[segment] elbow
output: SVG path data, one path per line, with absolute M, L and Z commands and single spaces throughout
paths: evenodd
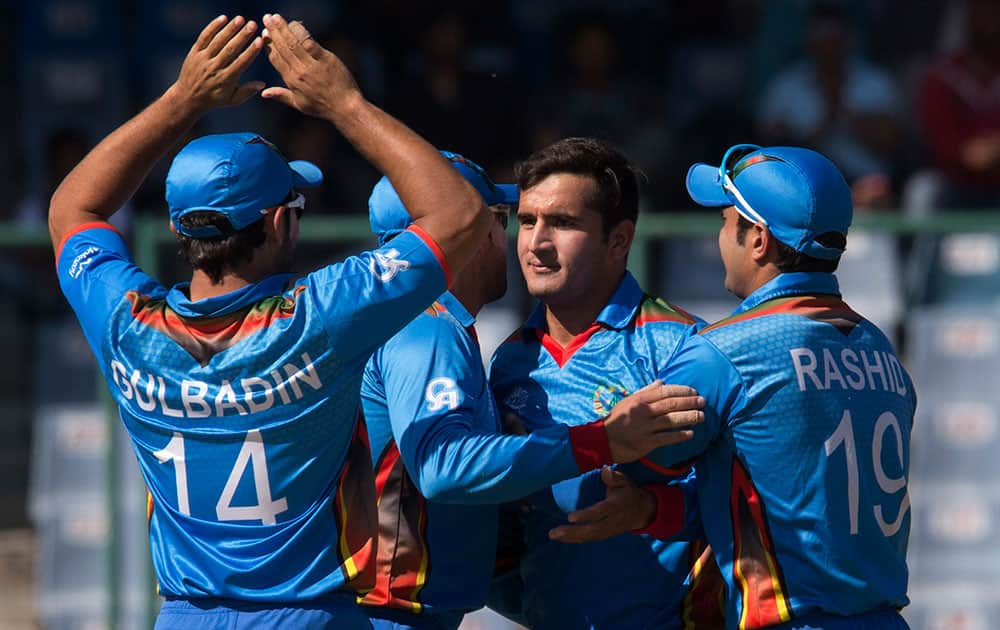
M 438 477 L 432 479 L 426 478 L 420 480 L 417 485 L 421 493 L 427 501 L 442 502 L 449 502 L 453 501 L 455 497 L 461 495 L 461 490 L 458 485 L 451 480 Z

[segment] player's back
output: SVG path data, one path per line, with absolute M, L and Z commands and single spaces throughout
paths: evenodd
M 290 601 L 319 596 L 329 587 L 358 577 L 350 565 L 364 566 L 370 546 L 374 499 L 368 454 L 362 436 L 354 435 L 362 356 L 343 363 L 310 301 L 305 283 L 281 292 L 261 291 L 245 306 L 213 318 L 187 317 L 164 299 L 130 293 L 131 311 L 113 319 L 120 328 L 109 339 L 111 384 L 150 492 L 150 533 L 163 543 L 153 547 L 162 594 Z M 212 562 L 196 572 L 188 568 L 188 558 L 203 556 L 210 550 Z M 310 570 L 302 572 L 297 559 L 312 557 Z
M 365 361 L 371 352 L 444 289 L 444 271 L 436 254 L 418 234 L 402 234 L 389 246 L 301 276 L 276 275 L 216 297 L 191 302 L 184 284 L 168 290 L 140 270 L 131 260 L 121 238 L 101 223 L 69 237 L 57 261 L 61 285 L 81 322 L 131 438 L 150 496 L 148 504 L 151 549 L 161 594 L 177 598 L 217 598 L 272 603 L 310 600 L 338 589 L 366 590 L 372 586 L 375 521 L 374 484 L 366 436 L 358 419 L 358 396 Z
M 706 466 L 699 465 L 699 493 L 708 536 L 720 557 L 721 570 L 732 579 L 729 619 L 747 628 L 760 627 L 819 611 L 843 615 L 905 606 L 907 573 L 905 558 L 910 520 L 907 484 L 910 433 L 916 400 L 912 383 L 884 334 L 835 296 L 800 296 L 776 299 L 701 330 L 698 337 L 720 351 L 736 373 L 730 377 L 740 382 L 739 396 L 731 401 L 727 424 L 705 456 Z M 731 535 L 732 551 L 716 544 Z

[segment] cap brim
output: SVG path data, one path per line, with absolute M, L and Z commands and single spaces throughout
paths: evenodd
M 310 162 L 302 160 L 288 162 L 288 164 L 293 173 L 293 185 L 297 188 L 311 188 L 319 186 L 323 181 L 323 173 L 316 165 Z
M 499 192 L 497 199 L 494 203 L 515 204 L 519 203 L 519 190 L 516 184 L 497 184 L 496 187 Z
M 732 200 L 728 197 L 721 183 L 719 175 L 719 167 L 697 162 L 689 169 L 686 180 L 686 186 L 689 196 L 699 205 L 709 207 L 723 207 L 734 205 Z

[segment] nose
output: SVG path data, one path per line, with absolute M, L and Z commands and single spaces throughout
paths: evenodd
M 537 222 L 529 232 L 528 249 L 532 252 L 536 252 L 548 250 L 552 247 L 550 230 L 545 226 L 543 222 Z

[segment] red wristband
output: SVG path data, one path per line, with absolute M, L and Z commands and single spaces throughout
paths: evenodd
M 610 446 L 604 423 L 604 418 L 587 424 L 569 427 L 569 437 L 574 457 L 580 472 L 584 473 L 612 463 Z
M 651 484 L 642 486 L 642 489 L 651 492 L 656 500 L 656 513 L 650 524 L 645 528 L 633 530 L 635 534 L 647 534 L 661 540 L 666 540 L 678 534 L 684 526 L 684 496 L 682 490 L 677 486 L 662 484 Z

